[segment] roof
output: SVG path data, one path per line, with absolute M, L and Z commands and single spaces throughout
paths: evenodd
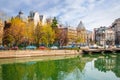
M 77 30 L 82 30 L 80 29 L 85 30 L 85 28 L 81 20 L 80 23 L 78 25 Z

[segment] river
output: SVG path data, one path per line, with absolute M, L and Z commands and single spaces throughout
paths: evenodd
M 84 55 L 75 57 L 67 58 L 65 57 L 61 59 L 45 60 L 39 60 L 40 57 L 32 57 L 32 60 L 29 60 L 25 59 L 22 61 L 20 61 L 17 59 L 16 58 L 11 60 L 12 59 L 5 60 L 7 59 L 0 59 L 0 80 L 120 80 L 120 55 L 119 53 L 117 54 L 106 54 L 102 55 L 103 54 L 86 55 L 88 54 Z M 34 58 L 37 58 L 37 60 L 34 60 Z

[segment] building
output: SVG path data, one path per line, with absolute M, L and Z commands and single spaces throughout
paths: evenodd
M 120 18 L 119 18 L 115 20 L 112 25 L 112 28 L 115 32 L 115 43 L 116 45 L 120 45 Z
M 115 43 L 115 33 L 111 27 L 112 26 L 108 27 L 105 31 L 105 37 L 106 45 L 114 45 Z
M 103 26 L 104 27 L 96 28 L 94 30 L 94 34 L 95 38 L 94 36 L 95 40 L 95 43 L 98 45 L 104 46 L 107 45 L 114 45 L 115 39 L 115 34 L 111 27 L 107 27 Z
M 30 11 L 30 13 L 28 17 L 28 21 L 33 21 L 34 22 L 34 26 L 38 26 L 37 25 L 40 21 L 40 16 L 38 12 L 36 12 Z
M 45 15 L 41 15 L 37 12 L 30 11 L 30 13 L 28 17 L 28 21 L 33 21 L 34 22 L 34 26 L 38 26 L 36 25 L 40 23 L 42 24 L 45 24 L 46 22 L 46 16 Z
M 67 45 L 72 45 L 76 43 L 77 36 L 77 32 L 75 28 L 74 30 L 74 28 L 69 26 L 70 27 L 59 27 L 59 33 L 60 31 L 59 38 L 60 42 L 59 40 L 60 46 Z
M 84 45 L 87 43 L 87 33 L 85 28 L 81 20 L 80 23 L 78 25 L 77 30 L 76 28 L 77 34 L 77 44 Z
M 77 39 L 77 33 L 76 29 L 72 28 L 73 27 L 68 27 L 67 30 L 67 32 L 68 44 L 69 45 L 75 44 Z
M 2 44 L 3 34 L 3 29 L 4 25 L 2 21 L 0 19 L 0 46 Z
M 18 15 L 16 17 L 20 18 L 23 22 L 27 22 L 27 19 L 22 11 L 19 11 Z
M 44 24 L 46 23 L 46 19 L 45 15 L 40 15 L 40 21 L 43 25 Z
M 95 38 L 94 36 L 95 39 L 95 43 L 98 45 L 102 45 L 101 46 L 105 45 L 105 33 L 106 27 L 104 26 L 99 27 L 101 28 L 95 28 L 94 30 L 95 36 L 94 34 Z
M 88 30 L 86 31 L 87 35 L 87 45 L 89 45 L 93 44 L 93 32 Z

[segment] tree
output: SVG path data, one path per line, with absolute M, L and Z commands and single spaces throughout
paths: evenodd
M 52 25 L 51 26 L 53 29 L 57 27 L 58 22 L 55 16 L 52 21 Z
M 11 42 L 15 45 L 16 45 L 20 44 L 22 39 L 24 38 L 25 32 L 25 23 L 21 20 L 18 18 L 14 18 L 12 19 L 11 20 L 11 25 L 9 29 L 8 28 L 9 34 L 8 35 L 10 36 L 13 41 Z
M 45 26 L 44 24 L 42 28 L 43 34 L 41 41 L 41 42 L 46 44 L 48 47 L 48 45 L 53 43 L 55 38 L 55 33 L 53 29 L 52 29 L 50 24 L 45 24 Z
M 25 29 L 26 29 L 24 41 L 24 43 L 28 45 L 29 44 L 33 43 L 34 41 L 34 23 L 32 22 L 28 22 L 26 25 Z
M 60 30 L 59 28 L 59 35 L 57 36 L 58 38 L 59 46 L 62 46 L 67 44 L 68 40 L 67 36 L 67 32 L 65 28 L 61 28 Z
M 34 37 L 35 43 L 37 46 L 38 48 L 39 46 L 39 44 L 41 39 L 43 35 L 42 26 L 41 24 L 37 24 L 37 26 L 35 28 L 34 33 Z
M 0 21 L 0 46 L 2 44 L 3 32 L 3 24 L 1 20 Z

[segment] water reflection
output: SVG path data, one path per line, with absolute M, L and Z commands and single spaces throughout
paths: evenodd
M 119 80 L 120 78 L 120 55 L 99 55 L 87 56 L 89 55 L 82 57 L 72 58 L 60 60 L 41 61 L 35 61 L 23 63 L 22 63 L 4 64 L 0 66 L 0 80 Z M 99 78 L 98 76 L 99 74 Z
M 67 76 L 73 73 L 74 74 L 76 79 L 80 79 L 79 77 L 79 73 L 82 73 L 83 68 L 84 70 L 85 62 L 81 62 L 79 58 L 74 58 L 72 59 L 57 60 L 51 61 L 35 62 L 22 63 L 6 64 L 2 65 L 2 76 L 3 80 L 66 80 L 64 79 L 68 80 L 65 78 L 69 78 Z
M 100 71 L 101 71 L 105 72 L 110 71 L 114 72 L 117 77 L 120 77 L 120 54 L 116 54 L 118 55 L 106 55 L 102 58 L 98 58 L 95 62 L 95 67 Z

